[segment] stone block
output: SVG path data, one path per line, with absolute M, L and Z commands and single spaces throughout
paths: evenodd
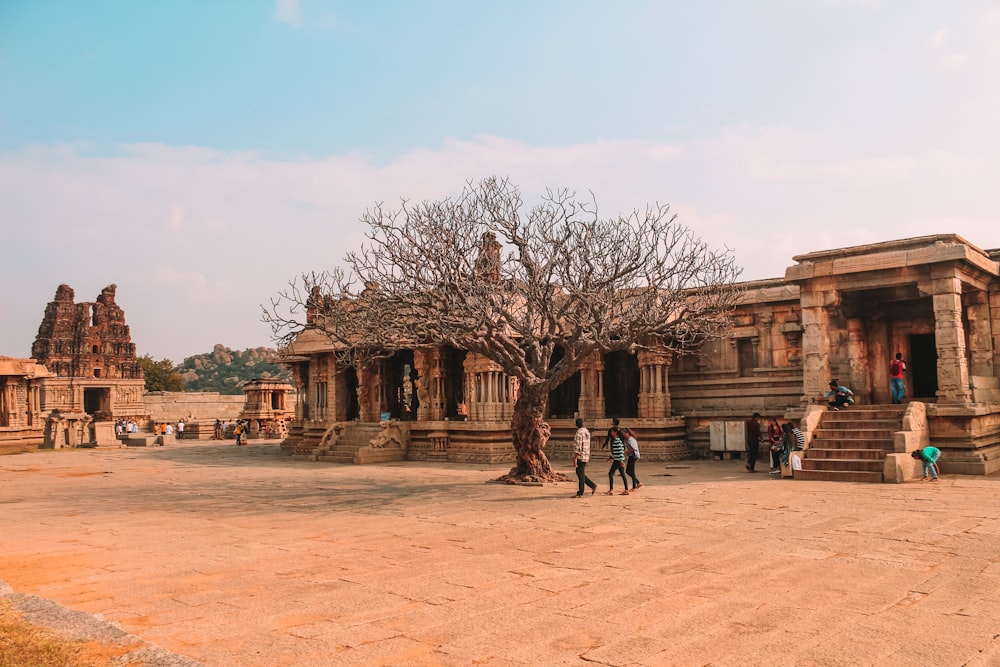
M 918 479 L 922 476 L 922 465 L 908 453 L 892 453 L 887 455 L 884 462 L 883 477 L 883 481 L 887 483 L 901 483 Z
M 136 434 L 130 434 L 122 440 L 122 441 L 125 446 L 135 447 L 140 446 L 152 446 L 159 443 L 156 442 L 160 436 Z
M 115 446 L 119 445 L 119 440 L 115 433 L 113 422 L 96 422 L 92 424 L 92 442 L 98 446 Z

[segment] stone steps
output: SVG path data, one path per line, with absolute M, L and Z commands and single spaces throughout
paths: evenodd
M 405 460 L 405 450 L 394 447 L 390 447 L 383 449 L 373 449 L 369 446 L 371 441 L 383 431 L 380 423 L 365 423 L 355 422 L 347 424 L 339 437 L 333 445 L 317 449 L 312 454 L 313 460 L 323 462 L 346 464 L 384 463 Z
M 802 469 L 794 472 L 795 479 L 864 482 L 882 482 L 886 455 L 894 451 L 894 433 L 901 429 L 902 417 L 905 408 L 901 406 L 858 406 L 825 413 L 813 433 L 813 440 L 802 461 Z
M 829 443 L 825 443 L 823 448 L 815 447 L 811 447 L 808 451 L 808 457 L 815 459 L 860 460 L 876 460 L 880 461 L 884 460 L 887 452 L 883 450 L 860 448 L 830 448 Z
M 818 481 L 861 482 L 868 483 L 880 483 L 884 480 L 882 471 L 877 472 L 831 470 L 808 469 L 805 468 L 795 471 L 794 478 L 807 480 Z
M 824 426 L 813 431 L 813 438 L 820 438 L 824 440 L 892 440 L 892 434 L 899 430 L 899 423 L 893 428 L 853 428 L 845 424 L 836 428 L 829 428 Z
M 834 471 L 863 471 L 877 473 L 881 476 L 884 464 L 883 459 L 866 458 L 814 458 L 809 469 L 813 470 Z

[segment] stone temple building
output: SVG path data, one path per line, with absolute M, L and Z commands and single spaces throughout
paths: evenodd
M 581 365 L 579 372 L 551 395 L 547 420 L 554 431 L 547 450 L 551 458 L 570 457 L 574 417 L 581 416 L 599 434 L 617 417 L 638 432 L 644 460 L 674 460 L 709 454 L 714 424 L 740 422 L 756 411 L 765 417 L 799 421 L 809 440 L 802 475 L 814 470 L 817 477 L 897 481 L 913 473 L 908 452 L 931 443 L 943 451 L 940 467 L 944 472 L 989 474 L 1000 468 L 1000 250 L 983 250 L 957 235 L 943 234 L 798 255 L 781 278 L 748 282 L 727 339 L 707 343 L 699 354 L 677 357 L 653 349 L 593 356 Z M 292 369 L 299 400 L 284 449 L 324 459 L 347 445 L 354 446 L 353 460 L 361 463 L 368 448 L 389 445 L 397 458 L 475 462 L 514 461 L 508 426 L 518 386 L 496 364 L 471 352 L 449 348 L 401 350 L 375 367 L 338 369 L 330 343 L 316 332 L 304 332 L 288 348 L 285 360 Z M 818 400 L 832 378 L 854 390 L 858 404 L 836 414 Z M 904 404 L 892 405 L 888 375 L 890 361 L 898 351 L 907 362 Z M 391 424 L 392 436 L 368 438 L 385 430 Z
M 33 440 L 41 437 L 44 425 L 41 403 L 42 383 L 48 375 L 48 369 L 32 360 L 9 357 L 0 357 L 0 441 L 12 441 Z
M 59 285 L 54 300 L 47 305 L 32 350 L 31 358 L 47 369 L 49 377 L 42 381 L 41 408 L 45 414 L 55 410 L 65 413 L 86 413 L 98 420 L 110 420 L 122 417 L 140 417 L 146 413 L 143 404 L 144 378 L 122 309 L 115 301 L 116 285 L 106 286 L 94 302 L 74 302 L 74 290 L 66 285 Z

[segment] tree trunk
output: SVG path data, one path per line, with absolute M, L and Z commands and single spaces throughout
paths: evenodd
M 515 405 L 511 423 L 512 441 L 517 454 L 517 465 L 498 480 L 510 483 L 537 483 L 569 480 L 567 476 L 553 470 L 544 450 L 551 434 L 551 427 L 543 420 L 544 409 L 547 397 L 545 392 L 522 385 Z

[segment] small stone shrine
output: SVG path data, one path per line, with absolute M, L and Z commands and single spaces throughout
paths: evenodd
M 294 417 L 294 407 L 288 407 L 288 393 L 292 391 L 292 386 L 282 381 L 266 379 L 253 379 L 244 384 L 243 389 L 245 400 L 239 419 L 247 421 L 249 426 L 248 435 L 249 439 L 266 438 L 284 438 L 288 433 L 286 424 Z

